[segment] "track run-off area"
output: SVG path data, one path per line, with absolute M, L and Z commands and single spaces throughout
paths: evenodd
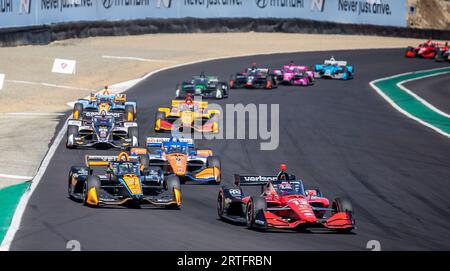
M 311 66 L 331 57 L 348 62 L 355 67 L 355 77 L 352 81 L 317 80 L 313 87 L 282 87 L 272 90 L 231 90 L 229 99 L 211 102 L 222 104 L 280 104 L 280 139 L 278 149 L 271 151 L 260 151 L 260 140 L 202 140 L 195 142 L 199 147 L 211 147 L 221 158 L 223 184 L 232 184 L 234 173 L 269 175 L 275 174 L 280 163 L 286 163 L 290 172 L 304 180 L 306 186 L 319 186 L 327 197 L 345 196 L 351 199 L 355 210 L 357 228 L 352 234 L 337 234 L 329 232 L 302 232 L 278 231 L 258 232 L 221 221 L 217 218 L 216 201 L 219 187 L 212 185 L 182 185 L 183 204 L 181 210 L 105 209 L 88 208 L 70 200 L 67 195 L 67 176 L 71 165 L 82 165 L 86 154 L 116 154 L 118 151 L 70 150 L 65 148 L 65 138 L 62 139 L 26 206 L 19 228 L 10 245 L 10 250 L 66 250 L 66 244 L 71 240 L 79 241 L 83 250 L 365 250 L 369 240 L 378 240 L 383 250 L 450 249 L 450 202 L 448 181 L 450 177 L 450 142 L 448 138 L 398 111 L 371 87 L 371 81 L 404 73 L 448 67 L 448 64 L 421 59 L 404 59 L 402 49 L 382 49 L 264 55 L 209 61 L 162 71 L 151 76 L 127 91 L 128 97 L 138 101 L 138 114 L 141 144 L 145 142 L 145 137 L 153 135 L 154 117 L 157 107 L 170 104 L 176 83 L 203 72 L 228 80 L 230 75 L 247 67 L 254 61 L 262 67 L 278 68 L 292 60 L 299 64 Z M 56 135 L 63 126 L 68 113 L 61 120 Z M 257 193 L 259 189 L 244 189 L 249 193 Z

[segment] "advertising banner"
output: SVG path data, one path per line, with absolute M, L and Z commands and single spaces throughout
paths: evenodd
M 39 25 L 65 22 L 84 21 L 107 20 L 111 21 L 120 20 L 156 18 L 183 18 L 187 17 L 204 18 L 293 18 L 344 23 L 365 24 L 406 27 L 407 15 L 407 0 L 0 0 L 0 28 L 10 27 Z

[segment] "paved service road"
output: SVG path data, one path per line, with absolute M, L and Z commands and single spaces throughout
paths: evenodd
M 216 209 L 217 186 L 186 185 L 182 187 L 183 199 L 183 210 L 94 209 L 82 206 L 69 200 L 66 192 L 67 174 L 71 165 L 81 164 L 86 153 L 106 153 L 93 151 L 67 150 L 62 142 L 44 177 L 31 199 L 11 249 L 16 250 L 65 250 L 67 240 L 79 240 L 83 250 L 365 250 L 368 240 L 380 240 L 382 250 L 435 249 L 450 249 L 450 141 L 444 137 L 397 112 L 368 85 L 371 80 L 396 74 L 448 65 L 421 59 L 404 59 L 402 49 L 391 49 L 287 54 L 238 58 L 202 63 L 178 68 L 156 74 L 128 91 L 130 98 L 139 100 L 139 120 L 141 140 L 152 133 L 154 115 L 157 105 L 168 105 L 173 95 L 176 82 L 203 71 L 228 79 L 232 73 L 243 69 L 254 61 L 260 66 L 278 67 L 291 60 L 308 65 L 319 63 L 332 55 L 337 59 L 345 59 L 355 66 L 355 79 L 351 81 L 319 80 L 313 88 L 281 87 L 275 90 L 232 90 L 229 99 L 218 103 L 231 103 L 280 104 L 280 147 L 274 151 L 260 151 L 258 140 L 227 140 L 198 142 L 200 146 L 210 146 L 221 156 L 225 183 L 230 184 L 234 173 L 263 174 L 274 174 L 282 162 L 287 163 L 290 171 L 304 179 L 306 185 L 320 186 L 323 192 L 331 198 L 341 195 L 351 197 L 355 209 L 358 229 L 352 234 L 276 232 L 260 233 L 217 220 Z

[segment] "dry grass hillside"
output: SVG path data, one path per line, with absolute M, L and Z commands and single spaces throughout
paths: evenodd
M 408 0 L 408 7 L 414 6 L 416 9 L 415 13 L 409 13 L 409 17 L 408 22 L 409 26 L 414 28 L 429 29 L 439 29 L 450 30 L 450 0 Z

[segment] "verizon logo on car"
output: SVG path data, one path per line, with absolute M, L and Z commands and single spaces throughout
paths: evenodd
M 245 176 L 243 177 L 246 182 L 267 182 L 277 180 L 277 177 L 273 176 Z

